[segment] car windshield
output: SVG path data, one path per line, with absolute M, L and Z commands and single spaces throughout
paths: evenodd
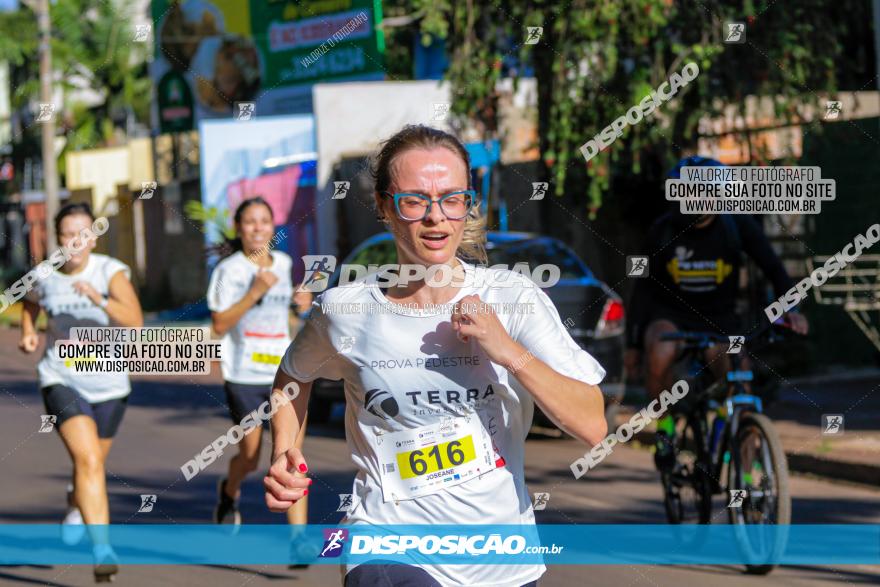
M 582 264 L 573 254 L 554 240 L 547 239 L 489 243 L 490 247 L 488 251 L 489 265 L 503 264 L 512 270 L 517 263 L 527 262 L 531 271 L 540 265 L 547 264 L 559 266 L 561 279 L 575 279 L 587 277 Z
M 488 242 L 489 265 L 503 265 L 512 270 L 517 263 L 527 262 L 531 271 L 543 263 L 560 267 L 560 279 L 576 279 L 588 276 L 579 260 L 569 251 L 552 239 L 533 239 L 507 242 Z M 364 266 L 397 263 L 396 249 L 393 240 L 383 240 L 363 249 L 353 256 L 347 263 Z

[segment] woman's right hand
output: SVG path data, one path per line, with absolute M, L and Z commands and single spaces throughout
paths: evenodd
M 270 511 L 279 513 L 287 511 L 291 506 L 308 494 L 308 488 L 313 481 L 304 475 L 309 471 L 301 451 L 296 448 L 292 448 L 283 453 L 278 455 L 271 466 L 268 473 L 264 478 L 264 486 L 266 490 L 266 503 Z
M 39 336 L 35 331 L 30 333 L 22 334 L 18 346 L 21 351 L 25 353 L 31 353 L 36 351 L 39 345 Z
M 250 293 L 254 295 L 257 299 L 261 298 L 279 281 L 279 277 L 273 272 L 269 270 L 259 270 L 255 276 L 250 288 Z

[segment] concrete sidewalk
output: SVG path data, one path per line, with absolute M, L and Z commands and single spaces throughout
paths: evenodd
M 825 375 L 787 380 L 783 378 L 776 400 L 765 407 L 766 414 L 771 417 L 781 438 L 792 472 L 815 475 L 836 481 L 845 481 L 880 486 L 880 372 L 873 370 L 863 370 L 858 372 L 839 376 Z M 843 415 L 842 431 L 835 434 L 823 434 L 823 416 L 827 415 Z M 622 423 L 645 404 L 626 402 L 618 414 L 618 424 Z M 636 439 L 643 444 L 653 445 L 653 426 L 649 426 Z M 628 397 L 644 397 L 644 391 L 636 389 L 634 393 L 628 393 Z
M 829 478 L 880 486 L 880 374 L 867 374 L 857 378 L 842 378 L 836 381 L 829 377 L 821 377 L 811 381 L 791 381 L 779 391 L 779 399 L 767 411 L 777 425 L 792 470 L 819 475 Z M 842 433 L 823 434 L 823 415 L 843 415 Z

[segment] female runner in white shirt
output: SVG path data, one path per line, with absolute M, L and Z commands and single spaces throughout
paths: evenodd
M 354 503 L 342 523 L 379 525 L 408 524 L 534 524 L 534 515 L 524 478 L 524 443 L 535 402 L 561 429 L 592 446 L 606 435 L 602 393 L 597 385 L 606 374 L 600 365 L 571 339 L 550 299 L 529 280 L 513 272 L 473 266 L 461 257 L 485 262 L 485 225 L 470 187 L 468 154 L 460 142 L 449 133 L 423 126 L 408 126 L 385 142 L 374 162 L 376 208 L 395 238 L 399 264 L 446 265 L 455 279 L 445 287 L 422 280 L 382 290 L 373 275 L 357 286 L 332 288 L 314 302 L 310 318 L 286 353 L 274 382 L 274 394 L 293 381 L 302 389 L 294 402 L 282 406 L 272 418 L 273 463 L 265 480 L 267 506 L 273 511 L 285 511 L 308 492 L 307 461 L 294 443 L 307 412 L 311 381 L 318 377 L 345 380 L 347 443 L 358 471 L 352 491 Z M 476 587 L 534 585 L 545 569 L 543 564 L 501 565 L 440 565 L 427 563 L 414 565 L 382 564 L 349 565 L 344 580 L 346 587 L 373 585 L 468 585 Z M 420 460 L 400 446 L 412 446 L 418 435 L 438 434 L 441 422 L 457 429 L 455 442 L 423 448 L 430 458 Z M 501 313 L 479 306 L 480 301 L 523 309 Z M 338 308 L 361 308 L 361 313 L 323 312 L 331 304 Z M 441 478 L 450 465 L 461 465 L 449 479 Z
M 211 276 L 207 297 L 214 330 L 222 336 L 223 349 L 221 366 L 229 412 L 234 424 L 238 424 L 249 414 L 268 401 L 275 372 L 290 341 L 289 314 L 293 293 L 291 279 L 292 259 L 276 247 L 275 223 L 270 205 L 260 196 L 243 201 L 234 212 L 234 224 L 237 236 L 231 246 L 236 250 L 218 263 Z M 262 439 L 262 426 L 257 426 L 242 438 L 237 454 L 230 461 L 227 475 L 218 483 L 218 499 L 214 514 L 214 523 L 241 525 L 241 517 L 237 501 L 244 478 L 258 466 Z M 289 522 L 294 525 L 307 524 L 307 502 L 302 500 L 288 512 Z M 305 431 L 304 425 L 300 431 L 300 443 Z
M 46 348 L 38 367 L 41 392 L 48 415 L 56 416 L 55 426 L 73 462 L 73 486 L 68 488 L 68 507 L 63 536 L 66 542 L 76 543 L 84 533 L 75 531 L 79 524 L 100 525 L 90 531 L 94 547 L 96 581 L 109 581 L 117 571 L 116 557 L 109 545 L 105 525 L 109 524 L 109 509 L 105 475 L 105 462 L 124 413 L 130 389 L 129 375 L 123 372 L 81 373 L 55 354 L 54 341 L 69 339 L 69 328 L 111 326 L 142 327 L 142 311 L 130 279 L 130 270 L 125 264 L 111 257 L 91 252 L 95 245 L 95 236 L 82 237 L 89 231 L 95 234 L 96 221 L 89 206 L 79 203 L 64 205 L 54 219 L 58 243 L 69 248 L 71 255 L 61 267 L 39 280 L 24 299 L 19 348 L 26 353 L 35 352 L 40 344 L 35 324 L 41 310 L 48 315 Z

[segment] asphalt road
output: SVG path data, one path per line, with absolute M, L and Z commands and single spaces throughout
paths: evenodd
M 215 378 L 138 381 L 107 467 L 112 523 L 208 523 L 214 503 L 216 481 L 225 471 L 228 454 L 187 483 L 178 468 L 229 426 L 222 389 Z M 540 523 L 665 523 L 660 487 L 649 452 L 628 447 L 620 448 L 586 479 L 574 480 L 568 464 L 584 452 L 576 441 L 536 438 L 527 441 L 527 476 L 530 492 L 543 491 L 551 493 L 547 509 L 536 513 Z M 4 352 L 0 362 L 0 428 L 3 440 L 0 450 L 0 523 L 49 523 L 59 521 L 64 511 L 64 488 L 70 474 L 69 460 L 56 434 L 37 433 L 43 408 L 33 379 L 32 360 L 21 358 L 2 335 Z M 539 584 L 543 587 L 571 585 L 667 586 L 801 585 L 880 584 L 880 567 L 788 567 L 776 569 L 769 577 L 751 577 L 735 566 L 674 566 L 551 566 Z M 282 566 L 243 567 L 149 566 L 125 566 L 115 583 L 134 586 L 183 585 L 218 587 L 291 584 L 305 587 L 341 584 L 338 567 L 324 565 L 297 572 Z M 792 478 L 793 523 L 880 523 L 880 490 L 799 477 Z M 314 483 L 311 494 L 310 523 L 331 524 L 339 520 L 337 493 L 349 493 L 353 471 L 340 429 L 315 427 L 306 442 L 306 453 Z M 90 566 L 54 565 L 35 567 L 0 567 L 0 585 L 93 585 Z M 283 518 L 265 510 L 259 477 L 254 475 L 243 487 L 242 512 L 246 523 L 280 523 Z M 143 492 L 158 495 L 153 512 L 137 514 Z M 715 503 L 719 523 L 726 518 L 721 498 Z

